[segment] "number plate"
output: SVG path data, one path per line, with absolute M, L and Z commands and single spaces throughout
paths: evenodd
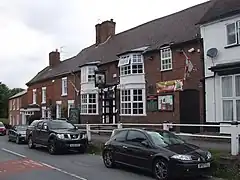
M 210 167 L 210 163 L 201 163 L 203 164 L 198 164 L 198 167 L 199 169 L 208 168 Z
M 70 147 L 80 147 L 82 145 L 80 144 L 70 144 Z

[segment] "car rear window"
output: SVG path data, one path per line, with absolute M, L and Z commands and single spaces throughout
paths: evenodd
M 36 120 L 34 121 L 29 125 L 31 126 L 35 126 L 39 123 L 37 122 L 40 122 L 40 120 Z

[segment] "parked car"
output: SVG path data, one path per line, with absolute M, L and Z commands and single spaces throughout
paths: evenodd
M 21 125 L 17 125 L 19 126 L 13 126 L 10 130 L 9 128 L 8 135 L 8 139 L 9 141 L 13 141 L 17 143 L 18 144 L 27 142 L 26 141 L 26 132 L 27 126 Z
M 55 154 L 59 152 L 62 152 L 66 150 L 77 150 L 82 153 L 84 153 L 87 147 L 88 143 L 88 141 L 86 133 L 80 130 L 72 124 L 68 122 L 60 120 L 37 120 L 39 121 L 34 122 L 28 127 L 27 134 L 28 147 L 31 149 L 35 147 L 38 145 L 42 146 L 47 147 L 50 154 Z
M 113 131 L 111 138 L 105 144 L 102 155 L 104 164 L 107 168 L 112 168 L 117 164 L 121 164 L 149 171 L 153 173 L 157 180 L 166 180 L 170 178 L 179 177 L 187 175 L 196 175 L 210 168 L 212 160 L 212 156 L 210 152 L 201 149 L 195 145 L 189 144 L 176 135 L 168 131 L 162 130 L 156 131 L 152 130 L 148 130 L 129 128 L 124 128 L 122 129 L 118 129 Z
M 6 134 L 6 128 L 2 122 L 0 122 L 0 135 L 1 135 L 5 136 Z

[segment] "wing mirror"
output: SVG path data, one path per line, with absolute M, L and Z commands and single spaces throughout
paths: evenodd
M 145 140 L 146 141 L 142 141 L 141 144 L 146 147 L 150 147 L 149 142 Z

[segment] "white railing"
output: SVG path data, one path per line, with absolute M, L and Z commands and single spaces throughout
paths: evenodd
M 212 138 L 227 139 L 231 139 L 231 153 L 234 157 L 235 156 L 239 154 L 239 128 L 238 124 L 218 125 L 195 124 L 174 124 L 170 123 L 156 124 L 151 124 L 123 123 L 120 123 L 116 124 L 74 124 L 78 127 L 86 131 L 88 138 L 89 141 L 91 141 L 91 132 L 100 133 L 100 132 L 111 133 L 114 129 L 118 128 L 119 129 L 127 126 L 128 127 L 132 127 L 130 126 L 137 127 L 159 127 L 165 130 L 169 130 L 174 127 L 215 127 L 222 128 L 224 127 L 229 128 L 229 132 L 230 136 L 206 135 L 200 134 L 180 133 L 174 133 L 180 136 L 194 137 L 203 138 Z M 102 127 L 112 126 L 112 129 L 102 129 Z M 96 129 L 93 128 L 98 128 Z

